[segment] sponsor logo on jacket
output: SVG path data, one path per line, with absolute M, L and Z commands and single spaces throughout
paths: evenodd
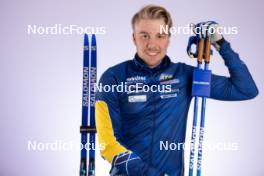
M 162 73 L 160 76 L 159 80 L 161 81 L 166 80 L 173 78 L 173 75 L 171 74 L 166 74 Z
M 146 81 L 146 77 L 144 76 L 133 76 L 135 77 L 130 77 L 125 80 L 128 82 L 135 82 L 144 81 L 142 82 Z

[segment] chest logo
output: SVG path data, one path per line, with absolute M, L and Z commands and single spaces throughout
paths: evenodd
M 146 95 L 136 95 L 132 96 L 128 96 L 128 102 L 132 103 L 139 102 L 146 102 L 147 98 Z
M 160 81 L 171 79 L 173 76 L 172 74 L 161 74 L 159 80 L 160 78 Z

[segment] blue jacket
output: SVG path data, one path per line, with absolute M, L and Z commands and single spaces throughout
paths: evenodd
M 127 91 L 119 92 L 118 91 L 110 92 L 103 90 L 97 92 L 96 113 L 96 124 L 99 141 L 103 146 L 101 150 L 102 156 L 111 163 L 114 156 L 126 151 L 131 151 L 139 156 L 143 162 L 148 166 L 147 170 L 142 171 L 144 175 L 158 175 L 161 173 L 166 173 L 171 176 L 182 176 L 184 171 L 183 150 L 161 150 L 161 142 L 166 145 L 166 142 L 179 144 L 185 142 L 185 137 L 187 118 L 190 105 L 192 98 L 191 94 L 192 78 L 193 71 L 195 67 L 187 65 L 183 63 L 173 63 L 166 55 L 161 64 L 152 69 L 145 65 L 141 58 L 136 54 L 134 59 L 126 61 L 110 68 L 104 72 L 100 80 L 99 85 L 119 85 L 125 83 L 128 85 L 133 85 L 137 83 L 140 85 L 171 85 L 171 92 L 131 92 Z M 220 53 L 230 73 L 230 77 L 212 75 L 211 84 L 211 93 L 210 98 L 220 100 L 245 100 L 253 98 L 258 94 L 258 90 L 245 64 L 240 60 L 239 55 L 232 50 L 229 43 L 225 41 L 221 46 Z

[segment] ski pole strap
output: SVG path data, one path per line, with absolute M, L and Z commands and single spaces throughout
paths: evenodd
M 88 126 L 81 126 L 80 129 L 80 133 L 96 133 L 97 131 L 96 132 L 96 127 Z

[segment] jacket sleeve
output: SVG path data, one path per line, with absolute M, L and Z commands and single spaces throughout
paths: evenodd
M 101 147 L 100 149 L 102 157 L 111 163 L 115 155 L 128 151 L 123 145 L 119 143 L 121 136 L 121 120 L 119 104 L 118 96 L 117 92 L 112 92 L 109 87 L 116 84 L 114 77 L 108 69 L 102 76 L 98 85 L 96 96 L 96 112 L 95 110 L 97 134 L 98 135 L 99 143 Z
M 96 126 L 100 149 L 101 154 L 104 159 L 113 164 L 113 159 L 116 157 L 114 156 L 122 155 L 127 152 L 133 153 L 134 152 L 129 150 L 122 144 L 121 121 L 122 121 L 118 94 L 116 91 L 112 91 L 109 87 L 113 87 L 118 84 L 115 79 L 114 75 L 109 68 L 102 76 L 100 80 L 98 85 L 98 89 L 96 95 L 96 108 L 95 112 L 96 120 Z M 161 172 L 154 168 L 150 167 L 139 158 L 139 160 L 135 160 L 132 167 L 126 166 L 130 168 L 127 172 L 134 173 L 135 168 L 138 172 L 137 171 L 138 175 L 155 176 L 160 176 Z M 116 166 L 112 165 L 112 168 Z
M 253 98 L 257 96 L 258 92 L 257 86 L 256 85 L 247 67 L 244 62 L 240 60 L 239 55 L 233 51 L 230 45 L 226 40 L 221 46 L 221 48 L 219 52 L 223 59 L 229 71 L 230 77 L 220 76 L 212 74 L 211 87 L 211 98 L 219 100 L 233 101 L 238 100 L 245 100 Z

